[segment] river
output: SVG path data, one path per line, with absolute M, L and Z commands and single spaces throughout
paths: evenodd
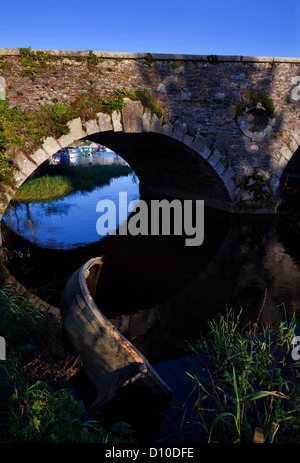
M 105 254 L 105 261 L 98 288 L 98 306 L 112 322 L 148 359 L 174 391 L 174 400 L 183 400 L 188 391 L 182 379 L 189 364 L 189 354 L 185 341 L 197 339 L 207 328 L 207 320 L 226 312 L 226 306 L 242 312 L 242 325 L 256 321 L 264 300 L 260 321 L 265 325 L 277 326 L 280 321 L 291 317 L 294 311 L 298 321 L 300 316 L 300 261 L 299 234 L 295 222 L 278 217 L 258 216 L 233 216 L 205 208 L 204 243 L 198 247 L 188 247 L 180 236 L 136 236 L 111 234 L 101 237 L 97 234 L 96 223 L 99 215 L 96 211 L 96 204 L 103 199 L 110 199 L 117 202 L 119 192 L 127 192 L 129 202 L 140 198 L 138 178 L 132 173 L 128 176 L 112 179 L 109 184 L 86 193 L 77 192 L 62 199 L 48 203 L 21 204 L 10 207 L 3 218 L 4 243 L 8 251 L 16 250 L 8 265 L 10 269 L 21 282 L 28 286 L 42 298 L 55 305 L 59 304 L 60 294 L 70 274 L 91 257 Z M 111 162 L 121 162 L 115 157 Z

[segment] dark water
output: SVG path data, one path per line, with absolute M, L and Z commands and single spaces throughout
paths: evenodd
M 275 327 L 280 321 L 296 312 L 297 320 L 300 315 L 300 236 L 294 221 L 277 217 L 233 216 L 205 209 L 205 241 L 200 247 L 187 247 L 183 238 L 176 236 L 130 236 L 108 235 L 102 238 L 96 232 L 96 203 L 103 198 L 116 199 L 119 191 L 127 191 L 129 200 L 139 198 L 139 186 L 134 175 L 112 180 L 109 185 L 86 194 L 73 194 L 62 200 L 44 204 L 21 205 L 7 211 L 3 221 L 5 245 L 9 253 L 16 249 L 19 254 L 12 254 L 8 266 L 18 279 L 45 300 L 55 305 L 59 304 L 60 294 L 70 274 L 90 258 L 99 255 L 105 255 L 105 262 L 98 287 L 97 303 L 100 309 L 125 336 L 144 354 L 174 391 L 173 401 L 184 400 L 189 388 L 182 379 L 190 365 L 190 359 L 185 340 L 195 340 L 207 327 L 207 320 L 226 312 L 226 306 L 242 312 L 242 325 L 256 320 L 266 294 L 266 299 L 260 319 L 263 324 Z

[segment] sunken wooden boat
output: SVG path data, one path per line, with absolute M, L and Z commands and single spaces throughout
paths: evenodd
M 156 394 L 164 396 L 172 394 L 169 387 L 159 376 L 147 360 L 112 324 L 103 314 L 95 302 L 97 285 L 103 264 L 103 257 L 96 257 L 87 262 L 70 277 L 63 291 L 61 299 L 61 313 L 62 321 L 67 337 L 75 352 L 80 358 L 83 368 L 96 389 L 96 396 L 89 408 L 96 409 L 105 404 L 134 383 L 142 385 Z

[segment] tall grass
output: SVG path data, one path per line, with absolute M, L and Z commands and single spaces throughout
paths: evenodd
M 187 378 L 191 383 L 191 391 L 184 404 L 180 406 L 183 418 L 177 435 L 179 439 L 204 442 L 217 442 L 228 443 L 262 441 L 270 443 L 275 442 L 298 442 L 300 437 L 300 363 L 293 360 L 291 354 L 296 323 L 294 316 L 290 322 L 286 321 L 282 322 L 277 332 L 274 333 L 264 327 L 258 334 L 258 323 L 253 324 L 246 334 L 242 332 L 240 324 L 240 313 L 236 315 L 229 309 L 227 314 L 216 320 L 209 321 L 209 334 L 193 344 L 188 345 L 197 358 L 191 373 L 187 373 Z
M 4 337 L 6 342 L 6 360 L 0 361 L 0 442 L 13 443 L 23 442 L 30 443 L 52 443 L 59 442 L 63 443 L 92 442 L 133 442 L 132 429 L 124 423 L 116 424 L 113 429 L 108 429 L 100 422 L 93 421 L 88 418 L 83 402 L 77 399 L 72 392 L 72 380 L 81 365 L 77 358 L 72 359 L 64 353 L 60 328 L 50 314 L 41 312 L 39 308 L 22 297 L 16 295 L 12 287 L 6 286 L 0 286 L 0 335 Z

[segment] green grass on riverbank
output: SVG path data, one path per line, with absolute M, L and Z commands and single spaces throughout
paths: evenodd
M 190 393 L 185 402 L 177 405 L 179 422 L 164 442 L 183 443 L 215 442 L 220 443 L 249 443 L 253 442 L 280 443 L 298 443 L 300 438 L 300 361 L 293 358 L 295 327 L 295 319 L 281 322 L 276 333 L 265 329 L 258 333 L 258 324 L 249 325 L 246 332 L 240 328 L 240 314 L 235 315 L 229 310 L 225 316 L 209 321 L 210 332 L 190 347 L 196 355 L 193 362 L 194 371 L 187 375 L 190 381 Z M 6 340 L 6 361 L 0 361 L 0 442 L 14 443 L 19 442 L 33 443 L 66 442 L 70 443 L 87 442 L 133 442 L 134 434 L 132 428 L 122 421 L 108 431 L 100 422 L 86 421 L 86 413 L 83 402 L 76 400 L 72 394 L 72 381 L 78 368 L 77 358 L 71 358 L 64 352 L 60 328 L 55 320 L 25 299 L 16 295 L 11 287 L 0 286 L 0 333 Z M 179 383 L 185 378 L 178 378 Z
M 59 199 L 67 195 L 72 193 L 74 190 L 72 183 L 69 178 L 60 176 L 54 176 L 52 177 L 46 176 L 44 177 L 36 178 L 29 181 L 23 184 L 17 192 L 14 197 L 14 202 L 22 202 L 27 203 L 32 202 L 54 200 Z
M 17 295 L 11 286 L 0 286 L 0 336 L 5 339 L 6 347 L 6 360 L 0 360 L 0 443 L 101 443 L 132 442 L 132 429 L 124 423 L 116 423 L 112 429 L 108 429 L 99 421 L 89 420 L 83 402 L 75 398 L 73 392 L 73 379 L 81 367 L 78 359 L 66 353 L 64 347 L 60 323 L 49 313 L 42 312 L 40 308 Z
M 91 191 L 96 187 L 108 184 L 111 178 L 125 176 L 132 172 L 131 167 L 124 165 L 113 165 L 77 166 L 63 165 L 53 165 L 43 166 L 35 171 L 34 176 L 28 179 L 18 190 L 13 199 L 16 202 L 27 202 L 48 201 L 58 199 L 70 194 L 78 190 L 85 191 Z

